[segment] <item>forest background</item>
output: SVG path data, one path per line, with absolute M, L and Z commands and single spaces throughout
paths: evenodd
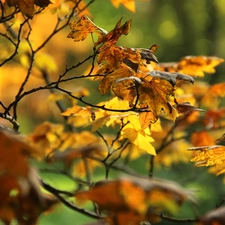
M 108 31 L 112 30 L 117 22 L 123 17 L 123 22 L 132 19 L 132 25 L 128 36 L 123 36 L 118 40 L 118 45 L 134 48 L 147 48 L 156 43 L 160 47 L 155 54 L 159 62 L 176 62 L 185 56 L 215 56 L 225 59 L 225 9 L 223 0 L 187 0 L 183 1 L 177 0 L 160 0 L 136 1 L 135 13 L 121 5 L 117 8 L 112 5 L 111 1 L 107 0 L 102 1 L 96 0 L 89 5 L 85 12 L 95 24 Z M 200 198 L 196 215 L 202 215 L 214 208 L 217 203 L 221 202 L 224 194 L 223 175 L 217 176 L 211 173 L 204 167 L 194 167 L 194 163 L 171 162 L 155 167 L 154 176 L 175 181 L 187 188 L 202 191 L 196 195 Z M 41 53 L 37 67 L 45 70 L 52 74 L 51 80 L 57 80 L 59 74 L 64 72 L 65 68 L 81 62 L 93 53 L 93 43 L 90 35 L 84 42 L 75 42 L 67 37 L 71 27 L 67 26 L 51 39 Z M 53 93 L 49 95 L 50 91 L 46 90 L 26 96 L 18 105 L 18 117 L 17 121 L 20 125 L 19 131 L 24 135 L 29 134 L 38 126 L 45 121 L 53 123 L 63 123 L 64 121 L 55 102 L 64 98 L 62 95 Z M 20 54 L 13 63 L 0 68 L 0 100 L 6 105 L 10 104 L 15 97 L 21 84 L 26 75 L 26 71 L 29 64 L 26 57 L 27 46 L 26 42 L 21 42 L 19 49 Z M 74 211 L 65 206 L 55 207 L 51 213 L 41 215 L 38 224 L 43 225 L 52 224 L 56 225 L 65 224 L 83 224 L 93 219 Z M 45 40 L 54 28 L 57 20 L 56 14 L 46 8 L 40 15 L 35 15 L 32 21 L 32 38 L 37 46 Z M 75 89 L 84 86 L 90 94 L 85 100 L 95 103 L 106 100 L 112 94 L 108 92 L 105 96 L 97 95 L 98 83 L 84 80 L 77 80 L 67 85 L 67 89 Z M 71 180 L 62 176 L 43 171 L 39 173 L 44 180 L 60 189 L 71 190 L 74 184 Z M 216 73 L 197 78 L 195 80 L 204 81 L 212 85 L 224 81 L 225 64 L 223 63 L 216 68 Z M 131 168 L 142 175 L 147 173 L 145 155 L 132 161 Z M 30 78 L 26 88 L 30 89 L 43 85 L 43 81 L 40 77 L 39 70 L 35 75 Z M 1 61 L 8 56 L 8 49 L 4 48 L 6 40 L 0 36 Z M 193 211 L 186 205 L 179 213 L 183 217 L 193 217 Z M 83 74 L 90 67 L 90 61 L 76 68 L 76 74 Z M 62 15 L 70 11 L 66 2 L 60 9 Z M 102 128 L 100 132 L 110 134 L 116 131 L 112 128 Z M 9 122 L 0 118 L 1 126 L 6 127 L 10 126 Z M 19 26 L 22 20 L 16 16 L 14 22 L 14 26 Z M 97 180 L 102 176 L 100 168 L 96 173 L 94 179 Z M 219 138 L 225 131 L 220 129 L 213 139 Z M 43 169 L 42 163 L 34 161 L 34 165 Z M 57 2 L 49 6 L 53 11 L 58 9 L 54 8 Z M 223 108 L 225 104 L 224 99 L 219 107 Z M 0 31 L 4 33 L 5 28 L 1 26 Z M 117 171 L 110 175 L 116 177 Z M 84 129 L 91 130 L 90 126 Z M 168 224 L 164 220 L 163 224 Z

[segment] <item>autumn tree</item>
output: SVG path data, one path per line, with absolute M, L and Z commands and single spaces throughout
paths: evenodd
M 67 1 L 31 0 L 1 0 L 0 5 L 0 75 L 1 81 L 0 116 L 0 224 L 19 224 L 24 225 L 39 224 L 39 217 L 53 213 L 63 205 L 74 213 L 74 224 L 82 224 L 76 220 L 79 214 L 89 219 L 92 224 L 127 225 L 171 223 L 176 224 L 219 225 L 225 224 L 224 196 L 218 196 L 219 201 L 215 202 L 208 196 L 204 197 L 215 206 L 200 214 L 202 186 L 197 189 L 189 187 L 178 179 L 172 178 L 174 164 L 189 165 L 189 168 L 202 167 L 207 169 L 196 168 L 198 174 L 206 172 L 219 177 L 225 172 L 225 111 L 223 99 L 225 95 L 225 83 L 216 83 L 212 85 L 203 80 L 204 76 L 214 76 L 215 68 L 225 60 L 215 56 L 185 56 L 175 62 L 160 62 L 157 58 L 158 43 L 152 43 L 148 46 L 137 48 L 118 45 L 120 37 L 128 38 L 133 25 L 131 20 L 126 21 L 121 17 L 109 31 L 93 22 L 95 17 L 89 10 L 90 5 L 95 4 L 95 0 L 88 1 L 74 0 Z M 77 59 L 71 60 L 67 54 L 75 43 L 77 47 L 73 50 L 79 52 L 79 46 L 88 46 L 90 55 L 80 54 Z M 114 7 L 121 5 L 135 13 L 135 0 L 110 0 Z M 32 118 L 33 114 L 38 114 L 38 118 L 33 123 L 31 132 L 26 132 L 25 116 Z M 158 171 L 169 171 L 170 176 L 159 176 Z M 46 28 L 45 23 L 49 26 L 46 33 L 41 32 Z M 194 184 L 197 176 L 190 182 Z M 221 179 L 219 185 L 224 185 Z

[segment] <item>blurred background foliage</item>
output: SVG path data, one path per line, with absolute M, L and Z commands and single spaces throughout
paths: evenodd
M 119 45 L 138 48 L 141 47 L 147 48 L 154 44 L 161 46 L 156 53 L 159 62 L 170 62 L 177 61 L 184 56 L 191 55 L 199 55 L 214 56 L 225 58 L 225 13 L 224 0 L 150 0 L 136 1 L 136 13 L 133 13 L 121 6 L 117 9 L 112 6 L 110 0 L 96 0 L 89 8 L 91 18 L 95 24 L 109 31 L 113 28 L 118 20 L 122 17 L 124 22 L 132 18 L 132 25 L 130 33 L 126 36 L 122 36 L 119 41 Z M 224 188 L 221 184 L 223 176 L 216 177 L 208 173 L 206 168 L 195 168 L 192 163 L 172 165 L 172 168 L 156 168 L 155 175 L 156 176 L 177 181 L 186 187 L 192 188 L 200 198 L 197 208 L 193 206 L 193 211 L 190 211 L 190 207 L 184 206 L 179 213 L 183 217 L 190 217 L 202 214 L 215 207 L 223 198 Z M 70 31 L 69 26 L 53 38 L 43 52 L 49 54 L 53 59 L 51 68 L 52 80 L 57 79 L 58 75 L 64 71 L 66 66 L 71 66 L 81 61 L 92 53 L 92 41 L 90 37 L 83 42 L 76 43 L 66 37 Z M 59 110 L 51 100 L 46 103 L 46 101 L 49 97 L 49 91 L 39 92 L 37 100 L 37 95 L 31 95 L 23 99 L 19 107 L 18 120 L 21 125 L 22 134 L 32 131 L 36 125 L 46 120 L 57 122 L 62 121 Z M 21 67 L 21 58 L 19 58 L 5 69 L 0 71 L 1 75 L 0 92 L 1 97 L 6 103 L 12 101 L 25 75 L 26 70 L 25 66 Z M 40 225 L 77 225 L 91 220 L 64 207 L 55 209 L 54 214 L 44 215 L 41 216 Z M 35 42 L 40 43 L 46 38 L 55 25 L 56 19 L 56 15 L 49 12 L 43 12 L 43 14 L 34 18 L 32 22 L 34 24 L 32 37 Z M 97 83 L 90 82 L 87 84 L 82 81 L 76 82 L 76 80 L 67 87 L 72 90 L 76 87 L 84 86 L 89 89 L 91 96 L 89 98 L 95 102 L 100 102 L 100 96 L 96 100 L 96 95 Z M 225 65 L 221 64 L 217 69 L 216 73 L 200 79 L 205 79 L 212 84 L 217 83 L 224 80 Z M 149 165 L 143 164 L 143 158 L 139 158 L 132 163 L 132 168 L 138 172 L 146 174 L 146 169 Z M 30 88 L 41 85 L 42 81 L 38 74 L 34 74 L 28 86 Z M 78 70 L 72 72 L 71 75 L 81 75 L 88 68 L 89 64 L 87 62 L 83 67 L 79 67 Z M 69 181 L 57 178 L 59 183 L 66 187 L 70 186 Z M 45 174 L 43 174 L 47 182 L 51 182 L 54 178 Z M 5 44 L 0 42 L 0 48 Z M 96 176 L 100 176 L 100 170 Z M 164 222 L 158 224 L 168 224 Z

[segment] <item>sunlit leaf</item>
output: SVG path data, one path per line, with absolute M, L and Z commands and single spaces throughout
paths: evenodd
M 195 155 L 191 160 L 191 161 L 196 163 L 194 164 L 197 166 L 214 166 L 215 168 L 214 170 L 216 173 L 218 175 L 225 172 L 225 166 L 224 168 L 225 158 L 225 147 L 221 145 L 215 145 L 211 146 L 204 146 L 198 147 L 188 148 L 188 150 L 195 151 L 201 151 Z M 219 167 L 216 166 L 219 165 Z M 215 170 L 216 168 L 216 172 Z M 221 170 L 218 170 L 219 169 Z
M 131 115 L 126 118 L 129 123 L 122 129 L 121 136 L 123 138 L 127 138 L 130 142 L 136 146 L 137 146 L 138 149 L 143 150 L 150 154 L 155 155 L 155 150 L 151 143 L 151 142 L 155 141 L 153 139 L 147 131 L 148 130 L 142 130 L 139 118 L 137 115 Z

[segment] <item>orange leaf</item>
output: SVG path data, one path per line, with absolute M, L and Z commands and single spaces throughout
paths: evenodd
M 196 56 L 188 56 L 183 58 L 178 62 L 176 63 L 162 63 L 157 65 L 157 64 L 154 65 L 154 69 L 163 71 L 174 72 L 179 72 L 185 74 L 187 74 L 193 76 L 204 76 L 204 73 L 215 73 L 215 69 L 213 68 L 224 62 L 224 59 L 216 57 Z
M 191 192 L 184 189 L 175 183 L 173 183 L 163 180 L 157 180 L 134 177 L 128 177 L 116 180 L 99 182 L 93 187 L 87 191 L 76 192 L 75 196 L 79 201 L 83 201 L 90 200 L 98 204 L 101 209 L 110 211 L 109 218 L 113 217 L 120 218 L 121 214 L 129 213 L 133 216 L 134 221 L 139 219 L 141 220 L 145 219 L 146 220 L 150 218 L 153 214 L 162 212 L 163 209 L 170 212 L 174 212 L 178 206 L 180 206 L 186 199 L 193 200 L 193 196 Z
M 225 108 L 219 108 L 221 109 L 213 110 L 208 110 L 206 114 L 205 113 L 204 122 L 205 126 L 209 126 L 213 128 L 217 128 L 221 126 L 221 121 L 225 119 Z
M 0 131 L 0 171 L 4 171 L 4 174 L 20 176 L 18 175 L 24 176 L 28 175 L 29 168 L 28 163 L 27 161 L 33 150 L 31 147 L 24 142 L 19 139 L 19 136 L 13 135 Z
M 198 147 L 203 146 L 207 146 L 214 145 L 215 143 L 212 137 L 213 136 L 210 136 L 208 132 L 204 131 L 200 131 L 202 132 L 193 132 L 191 137 L 191 141 L 193 145 L 194 146 Z

